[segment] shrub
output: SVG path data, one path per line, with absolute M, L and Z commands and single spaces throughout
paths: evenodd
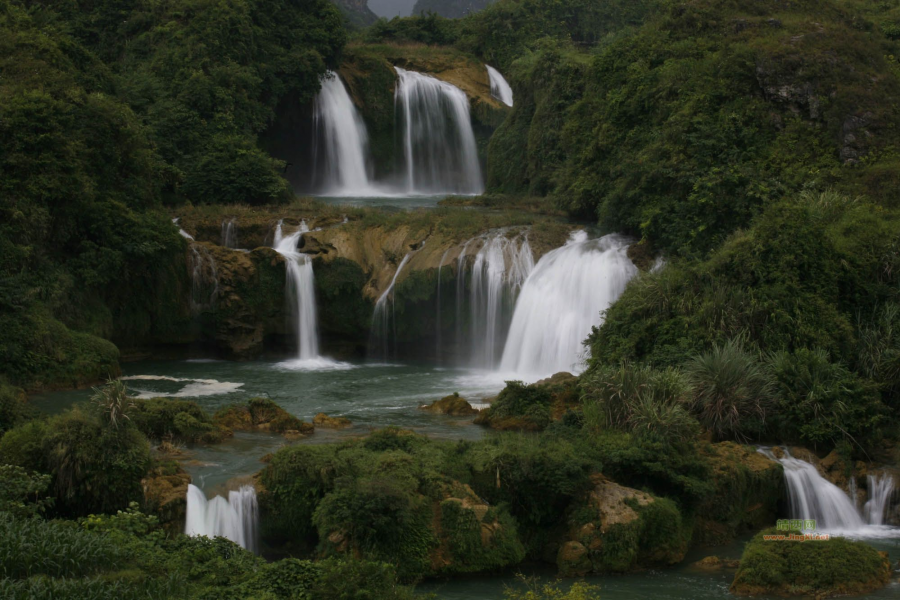
M 52 504 L 52 499 L 44 496 L 51 482 L 51 476 L 38 473 L 31 473 L 18 466 L 0 464 L 0 512 L 8 513 L 18 518 L 36 516 L 41 513 Z
M 399 585 L 397 581 L 397 568 L 392 564 L 368 561 L 328 559 L 315 564 L 321 569 L 321 575 L 313 590 L 312 598 L 327 600 L 410 600 L 416 597 L 411 589 Z
M 132 421 L 148 437 L 159 440 L 171 438 L 185 442 L 219 442 L 227 433 L 216 426 L 210 417 L 196 402 L 173 398 L 136 399 L 135 408 L 131 415 Z
M 0 380 L 0 436 L 2 436 L 3 432 L 10 429 L 34 416 L 34 411 L 28 404 L 24 391 L 9 385 Z
M 767 412 L 771 409 L 775 388 L 771 375 L 764 364 L 744 349 L 740 340 L 731 340 L 722 345 L 717 345 L 709 352 L 697 356 L 685 365 L 685 370 L 692 389 L 693 399 L 693 409 L 701 424 L 710 431 L 715 439 L 735 439 L 744 440 L 752 436 L 757 436 L 763 432 Z
M 817 445 L 835 443 L 846 437 L 858 444 L 879 441 L 881 424 L 886 420 L 887 410 L 881 402 L 877 386 L 871 382 L 861 378 L 842 365 L 831 361 L 827 352 L 820 349 L 800 349 L 793 352 L 778 352 L 769 357 L 772 369 L 778 383 L 777 418 L 775 429 L 782 439 Z
M 129 398 L 126 384 L 121 380 L 109 378 L 105 386 L 98 388 L 94 388 L 94 393 L 91 399 L 99 408 L 103 416 L 104 421 L 108 422 L 111 427 L 118 429 L 123 420 L 130 419 L 129 413 L 135 407 L 133 400 Z
M 506 385 L 491 405 L 479 415 L 476 422 L 487 424 L 498 429 L 517 429 L 540 430 L 547 426 L 551 422 L 550 406 L 552 399 L 552 392 L 546 385 L 526 385 L 520 381 L 507 381 Z

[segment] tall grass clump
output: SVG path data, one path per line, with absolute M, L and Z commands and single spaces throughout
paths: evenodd
M 707 429 L 716 440 L 736 439 L 743 440 L 760 435 L 764 430 L 767 414 L 772 408 L 775 392 L 775 385 L 769 369 L 754 355 L 744 349 L 743 344 L 739 339 L 732 339 L 722 345 L 717 345 L 710 351 L 699 355 L 688 361 L 685 366 L 686 375 L 692 391 L 692 409 L 703 427 Z
M 596 367 L 583 379 L 584 399 L 583 410 L 586 427 L 595 431 L 612 428 L 633 433 L 638 436 L 668 443 L 678 443 L 692 439 L 697 433 L 698 425 L 687 409 L 688 387 L 684 376 L 674 368 L 656 369 L 649 366 L 624 363 L 616 367 Z

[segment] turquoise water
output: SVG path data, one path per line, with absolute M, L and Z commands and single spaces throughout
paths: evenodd
M 285 361 L 236 362 L 207 360 L 177 361 L 145 361 L 123 364 L 123 375 L 131 391 L 141 397 L 168 396 L 194 400 L 208 412 L 258 396 L 268 396 L 293 415 L 309 422 L 319 412 L 349 418 L 354 425 L 342 430 L 317 429 L 315 433 L 294 443 L 309 444 L 326 443 L 367 434 L 373 430 L 391 425 L 413 430 L 437 439 L 480 439 L 487 430 L 472 424 L 472 417 L 451 417 L 424 412 L 418 407 L 456 392 L 474 403 L 497 394 L 504 385 L 502 377 L 492 373 L 427 365 L 336 362 L 323 359 L 311 362 Z M 288 443 L 283 436 L 261 433 L 238 433 L 233 440 L 217 446 L 198 446 L 183 448 L 181 457 L 197 486 L 212 493 L 230 478 L 255 473 L 264 466 L 258 459 Z M 58 412 L 90 397 L 91 390 L 80 390 L 32 396 L 33 405 L 49 413 Z

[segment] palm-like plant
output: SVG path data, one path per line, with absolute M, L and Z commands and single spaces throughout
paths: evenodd
M 97 388 L 93 388 L 94 394 L 91 399 L 97 404 L 106 420 L 111 427 L 118 429 L 121 422 L 130 419 L 128 412 L 136 406 L 128 394 L 127 386 L 121 380 L 109 378 L 104 386 Z
M 775 382 L 768 368 L 755 356 L 744 349 L 741 340 L 732 339 L 721 346 L 715 346 L 711 351 L 697 356 L 688 362 L 685 367 L 687 377 L 692 389 L 693 409 L 699 421 L 717 440 L 728 439 L 748 440 L 749 434 L 761 432 L 766 416 L 774 401 L 776 390 Z

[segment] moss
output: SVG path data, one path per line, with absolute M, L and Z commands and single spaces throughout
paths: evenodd
M 865 543 L 834 537 L 826 541 L 781 541 L 764 539 L 767 535 L 803 534 L 799 532 L 785 532 L 772 528 L 759 533 L 747 544 L 731 588 L 732 593 L 739 595 L 772 594 L 786 596 L 814 596 L 818 598 L 839 595 L 855 595 L 873 592 L 889 583 L 891 576 L 891 565 L 885 553 L 881 553 Z
M 456 393 L 445 397 L 429 405 L 419 407 L 422 409 L 433 413 L 454 416 L 465 416 L 478 414 L 478 410 L 473 408 L 467 401 Z
M 292 415 L 268 398 L 258 397 L 250 399 L 246 404 L 235 405 L 221 409 L 214 415 L 213 422 L 219 427 L 237 431 L 266 431 L 283 434 L 290 433 L 308 434 L 313 432 L 313 425 L 307 423 Z
M 336 338 L 360 344 L 366 344 L 373 307 L 372 303 L 365 296 L 364 289 L 368 279 L 367 275 L 357 262 L 342 257 L 338 257 L 328 261 L 317 258 L 314 262 L 315 285 L 319 315 L 319 329 L 326 338 Z

